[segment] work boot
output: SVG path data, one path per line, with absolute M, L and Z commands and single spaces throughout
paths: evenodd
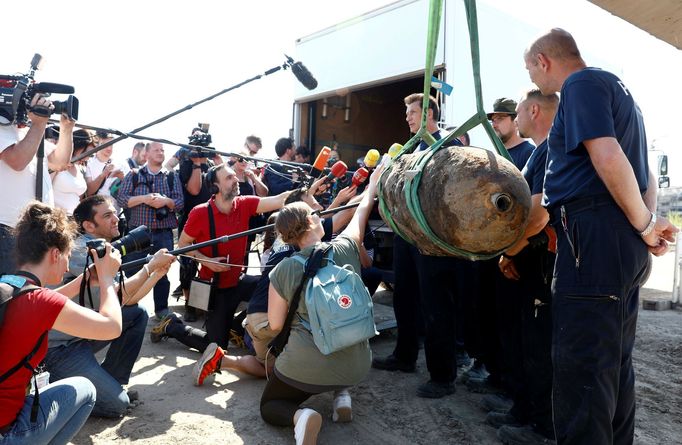
M 486 418 L 486 422 L 496 428 L 499 428 L 505 425 L 516 427 L 520 427 L 524 425 L 514 416 L 508 413 L 496 412 L 493 411 L 487 414 Z
M 472 366 L 461 374 L 460 381 L 462 383 L 466 383 L 470 378 L 479 379 L 483 379 L 489 375 L 484 364 L 479 360 L 475 360 Z
M 373 358 L 372 363 L 372 368 L 383 370 L 392 371 L 399 371 L 408 373 L 412 373 L 416 371 L 416 365 L 413 361 L 413 363 L 404 362 L 398 359 L 392 354 L 384 358 L 378 357 Z
M 441 398 L 447 395 L 453 394 L 456 392 L 454 383 L 450 382 L 438 382 L 431 380 L 419 386 L 416 393 L 418 397 L 427 398 Z
M 509 412 L 513 405 L 513 401 L 503 395 L 499 394 L 490 394 L 484 396 L 481 400 L 481 407 L 487 412 L 495 411 L 496 412 Z
M 498 439 L 505 444 L 510 445 L 552 445 L 556 444 L 556 441 L 537 432 L 529 425 L 519 427 L 515 427 L 510 425 L 503 425 L 498 429 L 497 434 Z

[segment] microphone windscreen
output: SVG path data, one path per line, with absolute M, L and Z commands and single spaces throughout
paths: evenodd
M 311 90 L 315 89 L 318 85 L 317 81 L 312 75 L 308 69 L 300 62 L 297 62 L 292 65 L 292 71 L 296 77 L 307 89 Z
M 318 155 L 314 162 L 313 167 L 316 171 L 322 172 L 327 164 L 328 160 L 330 156 L 331 150 L 328 146 L 324 146 Z
M 388 155 L 392 158 L 396 158 L 394 157 L 402 150 L 403 146 L 403 145 L 397 143 L 393 143 L 395 144 L 392 144 L 388 151 Z
M 371 168 L 375 168 L 380 158 L 380 154 L 378 150 L 374 149 L 372 149 L 367 152 L 363 162 L 366 167 Z
M 35 92 L 40 93 L 70 94 L 73 94 L 75 91 L 74 87 L 72 86 L 62 84 L 45 82 L 35 83 L 33 88 Z
M 326 181 L 330 181 L 336 178 L 341 178 L 346 174 L 347 170 L 347 165 L 342 161 L 338 161 L 332 165 L 330 172 L 326 177 Z
M 365 168 L 359 168 L 354 174 L 352 178 L 352 185 L 356 187 L 357 187 L 364 182 L 365 182 L 369 175 L 369 171 Z

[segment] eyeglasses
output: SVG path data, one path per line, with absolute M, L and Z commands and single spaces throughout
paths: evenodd
M 491 116 L 490 121 L 493 122 L 500 122 L 506 119 L 507 118 L 511 118 L 511 120 L 514 120 L 516 116 L 515 114 L 497 114 L 499 115 L 495 115 Z

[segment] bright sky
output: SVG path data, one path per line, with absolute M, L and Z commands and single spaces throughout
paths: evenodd
M 33 53 L 38 52 L 44 56 L 43 68 L 36 75 L 37 81 L 56 82 L 73 85 L 80 100 L 80 123 L 126 131 L 131 130 L 283 63 L 285 53 L 294 56 L 296 39 L 389 3 L 385 0 L 317 0 L 234 2 L 212 0 L 170 0 L 162 2 L 119 0 L 115 2 L 71 1 L 69 7 L 55 7 L 54 1 L 34 0 L 29 9 L 42 12 L 3 21 L 3 33 L 7 38 L 0 65 L 2 74 L 26 72 Z M 682 53 L 583 0 L 482 0 L 518 17 L 546 27 L 561 26 L 573 33 L 582 49 L 615 61 L 613 66 L 623 67 L 618 73 L 629 87 L 644 112 L 650 142 L 671 156 L 671 182 L 682 186 L 682 160 L 676 152 L 676 113 L 667 111 L 682 102 L 682 90 L 676 87 L 682 67 Z M 145 135 L 185 142 L 190 131 L 198 122 L 209 122 L 215 147 L 228 151 L 239 150 L 247 134 L 261 135 L 268 154 L 272 154 L 276 139 L 287 135 L 291 126 L 294 79 L 292 73 L 278 72 L 192 109 L 144 131 Z M 116 144 L 115 155 L 121 158 L 127 157 L 134 140 Z M 396 27 L 385 32 L 410 32 Z M 504 30 L 500 30 L 500 44 L 504 45 Z

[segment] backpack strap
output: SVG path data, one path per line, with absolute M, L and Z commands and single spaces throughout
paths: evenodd
M 304 263 L 305 267 L 302 279 L 292 298 L 284 325 L 281 331 L 272 341 L 269 345 L 274 355 L 277 356 L 281 353 L 288 342 L 292 322 L 298 308 L 303 288 L 306 281 L 316 275 L 321 265 L 325 255 L 331 248 L 331 245 L 323 245 L 315 248 L 306 261 L 299 255 L 292 256 L 295 260 Z
M 30 361 L 38 351 L 45 340 L 48 333 L 48 331 L 46 331 L 41 334 L 32 350 L 18 363 L 2 375 L 0 377 L 0 383 L 4 381 L 23 367 L 27 368 L 32 373 L 34 380 L 35 391 L 34 398 L 31 409 L 31 422 L 36 422 L 39 406 L 39 392 L 37 386 L 35 369 L 30 363 Z M 30 284 L 24 284 L 21 288 L 13 287 L 12 295 L 10 299 L 14 299 L 39 288 L 40 287 Z M 4 315 L 4 310 L 9 301 L 10 300 L 3 300 L 2 304 L 3 317 Z M 2 283 L 2 293 L 5 294 L 7 284 Z

